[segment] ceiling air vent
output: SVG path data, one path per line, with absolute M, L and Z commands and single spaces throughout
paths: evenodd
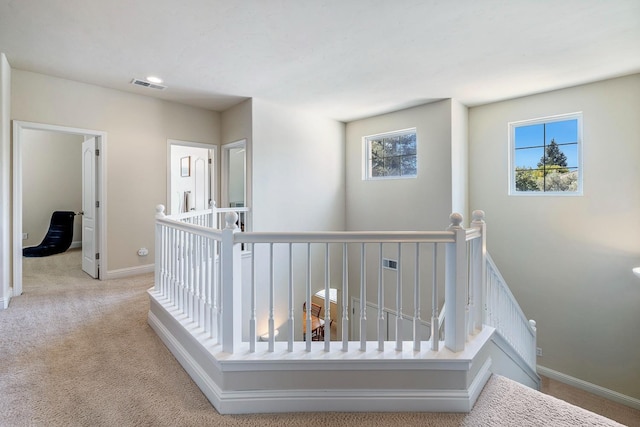
M 139 79 L 134 78 L 131 82 L 131 84 L 139 86 L 146 87 L 152 89 L 160 90 L 164 90 L 168 87 L 163 85 L 155 83 L 152 83 L 145 80 Z

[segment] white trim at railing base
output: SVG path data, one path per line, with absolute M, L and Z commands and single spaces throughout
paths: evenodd
M 441 354 L 425 358 L 423 353 L 417 358 L 393 356 L 396 352 L 389 352 L 391 359 L 387 359 L 376 350 L 364 354 L 358 350 L 346 353 L 305 353 L 301 356 L 295 353 L 283 356 L 272 353 L 264 359 L 241 352 L 237 356 L 220 353 L 220 345 L 207 345 L 213 340 L 201 338 L 199 333 L 169 306 L 150 289 L 150 309 L 147 321 L 220 414 L 325 411 L 367 412 L 372 411 L 403 411 L 470 412 L 492 372 L 492 360 L 487 349 L 494 329 L 488 328 L 474 339 L 474 351 L 454 354 L 452 359 Z M 315 384 L 317 388 L 310 388 L 308 384 Z
M 505 339 L 497 330 L 492 337 L 493 342 L 499 350 L 501 354 L 493 353 L 494 365 L 495 368 L 493 372 L 509 378 L 540 391 L 541 381 L 534 368 L 530 367 L 526 362 Z M 508 359 L 502 360 L 503 357 L 507 357 Z
M 154 272 L 154 264 L 148 264 L 139 266 L 107 271 L 106 275 L 101 279 L 107 280 L 124 278 Z
M 537 370 L 539 374 L 577 388 L 591 393 L 615 402 L 640 410 L 640 400 L 603 387 L 597 385 L 568 375 L 540 365 L 538 365 Z

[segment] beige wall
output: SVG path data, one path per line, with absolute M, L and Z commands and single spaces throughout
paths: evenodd
M 277 105 L 258 99 L 253 99 L 252 117 L 253 123 L 252 139 L 253 183 L 253 225 L 255 231 L 325 231 L 344 230 L 345 195 L 344 164 L 344 124 L 305 112 Z M 265 319 L 267 318 L 269 266 L 262 262 L 268 254 L 268 246 L 261 246 L 255 250 L 258 285 L 258 334 L 266 331 Z M 304 291 L 306 260 L 304 245 L 298 245 L 294 250 L 294 306 L 296 319 L 300 319 L 305 295 Z M 274 254 L 276 269 L 274 273 L 276 286 L 275 295 L 288 295 L 288 254 L 286 245 L 277 245 Z M 324 286 L 323 260 L 323 249 L 316 245 L 312 250 L 311 259 L 312 270 L 311 285 L 314 292 Z M 281 329 L 282 337 L 287 337 L 286 320 L 288 312 L 285 299 L 276 310 L 275 326 Z M 338 250 L 332 253 L 333 265 L 338 265 Z M 336 267 L 332 272 L 334 276 L 340 275 Z M 301 339 L 300 327 L 295 333 Z
M 253 191 L 254 231 L 289 231 L 344 230 L 345 194 L 344 124 L 301 111 L 273 104 L 253 98 Z
M 156 99 L 19 70 L 12 70 L 12 119 L 103 131 L 107 133 L 107 172 L 107 266 L 108 271 L 153 264 L 154 232 L 153 226 L 155 207 L 158 203 L 166 204 L 166 190 L 167 139 L 202 141 L 219 144 L 220 128 L 219 114 L 214 112 Z M 136 250 L 143 246 L 151 250 L 148 257 L 139 257 Z
M 238 141 L 239 140 L 246 139 L 248 143 L 251 141 L 252 133 L 252 99 L 249 99 L 241 103 L 224 111 L 221 115 L 221 144 L 225 144 Z
M 471 205 L 486 210 L 488 229 L 488 249 L 526 314 L 538 322 L 538 343 L 544 355 L 537 361 L 540 365 L 636 398 L 640 398 L 640 282 L 631 272 L 632 267 L 640 265 L 640 144 L 640 74 L 478 107 L 470 108 L 470 185 Z M 584 197 L 544 197 L 508 196 L 508 122 L 579 111 L 583 111 Z
M 22 233 L 28 233 L 28 239 L 22 241 L 23 247 L 38 245 L 47 233 L 49 227 L 51 216 L 54 211 L 71 211 L 78 212 L 82 210 L 82 143 L 84 138 L 80 135 L 75 135 L 57 132 L 24 129 L 22 133 L 21 143 L 22 152 L 23 198 Z M 74 223 L 73 242 L 81 242 L 81 234 L 82 224 L 81 217 L 76 217 Z
M 385 230 L 444 230 L 448 227 L 453 201 L 452 181 L 454 173 L 459 173 L 452 167 L 453 139 L 452 99 L 438 102 L 347 123 L 346 171 L 347 197 L 347 227 L 348 231 Z M 418 178 L 382 180 L 363 180 L 363 136 L 416 127 Z M 367 301 L 377 304 L 379 249 L 369 244 L 366 249 L 367 257 Z M 355 268 L 360 262 L 360 248 L 351 245 L 349 252 L 349 292 L 351 297 L 360 297 L 360 270 Z M 387 309 L 396 310 L 396 272 L 384 270 L 384 304 Z M 423 246 L 421 256 L 424 261 L 421 270 L 422 283 L 430 283 L 432 275 L 432 251 L 430 247 Z M 413 286 L 403 286 L 403 313 L 413 316 L 414 310 Z M 425 319 L 431 305 L 431 292 L 421 292 L 421 304 Z M 398 259 L 396 245 L 385 245 L 383 253 L 384 258 Z M 402 251 L 402 259 L 412 261 L 415 257 L 414 248 L 404 245 Z M 402 269 L 403 283 L 413 283 L 413 267 Z M 466 122 L 464 108 L 457 108 L 455 121 Z M 464 132 L 460 132 L 458 142 L 462 151 L 466 143 L 463 139 Z M 441 307 L 444 290 L 441 284 L 439 294 Z
M 346 129 L 346 163 L 347 229 L 351 231 L 366 230 L 444 230 L 449 224 L 449 217 L 452 205 L 451 128 L 451 102 L 447 100 L 348 123 Z M 362 137 L 370 135 L 402 129 L 417 127 L 418 178 L 386 180 L 363 180 L 362 168 L 364 155 Z

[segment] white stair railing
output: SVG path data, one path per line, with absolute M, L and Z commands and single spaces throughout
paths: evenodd
M 158 206 L 156 218 L 156 292 L 164 298 L 183 316 L 203 330 L 229 353 L 240 351 L 276 351 L 276 341 L 286 341 L 286 351 L 318 349 L 311 341 L 311 319 L 307 317 L 306 342 L 300 343 L 294 331 L 302 331 L 302 302 L 311 307 L 311 298 L 317 288 L 323 289 L 328 296 L 330 288 L 339 288 L 337 319 L 333 319 L 326 305 L 324 311 L 325 333 L 323 351 L 385 350 L 386 324 L 381 307 L 395 315 L 395 342 L 386 344 L 397 350 L 421 350 L 425 335 L 429 336 L 429 348 L 435 352 L 440 350 L 440 330 L 444 322 L 444 346 L 453 351 L 462 351 L 469 336 L 482 329 L 483 322 L 494 327 L 535 370 L 535 330 L 525 318 L 499 273 L 486 253 L 484 212 L 475 210 L 470 229 L 462 228 L 462 216 L 451 214 L 451 225 L 446 231 L 424 232 L 328 232 L 298 233 L 240 232 L 237 213 L 231 210 L 195 212 L 169 217 L 165 216 L 163 206 Z M 424 330 L 420 303 L 402 301 L 410 295 L 417 301 L 430 297 L 431 332 Z M 243 289 L 247 297 L 243 308 L 242 247 L 250 259 L 250 277 L 244 278 L 249 285 Z M 378 313 L 374 322 L 368 323 L 366 313 L 367 294 L 377 300 Z M 395 258 L 395 275 L 383 271 L 383 258 Z M 358 325 L 359 340 L 350 341 L 348 325 L 352 321 Z M 339 322 L 340 345 L 330 327 L 332 320 Z M 367 340 L 367 324 L 376 328 L 374 343 Z M 225 216 L 225 229 L 210 228 L 210 224 L 220 224 L 220 214 Z M 360 298 L 360 310 L 349 305 L 351 297 Z M 258 341 L 258 336 L 266 337 L 266 346 Z M 395 295 L 386 305 L 384 295 Z M 243 341 L 243 323 L 248 326 Z M 438 275 L 439 270 L 445 272 L 444 278 Z M 286 331 L 278 336 L 277 329 Z M 444 289 L 444 299 L 438 289 Z M 355 291 L 361 295 L 348 295 Z
M 156 208 L 155 289 L 159 295 L 169 300 L 181 314 L 185 315 L 199 327 L 203 328 L 212 338 L 218 336 L 219 312 L 219 267 L 215 261 L 222 235 L 220 231 L 210 227 L 210 212 L 192 212 L 175 216 L 176 219 L 170 219 L 164 215 L 164 206 L 160 205 Z
M 486 257 L 486 273 L 484 323 L 495 328 L 499 334 L 503 337 L 535 373 L 536 369 L 536 322 L 527 318 L 518 303 L 492 259 L 487 252 Z
M 445 328 L 446 346 L 455 351 L 462 350 L 466 338 L 470 312 L 469 285 L 466 281 L 470 246 L 467 241 L 482 240 L 479 228 L 464 230 L 461 226 L 462 217 L 456 214 L 451 216 L 452 225 L 449 230 L 436 232 L 377 232 L 287 233 L 239 233 L 237 214 L 230 209 L 190 212 L 169 217 L 165 216 L 163 206 L 158 206 L 156 217 L 156 291 L 169 302 L 183 315 L 223 345 L 224 350 L 232 354 L 242 343 L 242 321 L 248 322 L 250 351 L 255 351 L 259 324 L 266 322 L 259 316 L 257 292 L 268 288 L 268 296 L 259 300 L 261 304 L 267 304 L 268 351 L 274 351 L 276 313 L 287 312 L 288 337 L 288 350 L 292 352 L 297 320 L 294 308 L 294 290 L 300 287 L 294 283 L 294 252 L 303 252 L 304 300 L 310 307 L 312 283 L 320 279 L 327 295 L 332 282 L 332 269 L 342 278 L 340 308 L 338 318 L 342 324 L 342 351 L 349 350 L 348 321 L 355 321 L 360 323 L 360 350 L 367 351 L 366 310 L 361 310 L 357 318 L 349 320 L 349 263 L 356 261 L 361 301 L 366 301 L 367 287 L 376 288 L 380 307 L 384 307 L 385 289 L 395 292 L 395 349 L 400 350 L 409 337 L 414 350 L 420 351 L 424 334 L 419 303 L 405 308 L 413 311 L 413 317 L 403 311 L 403 284 L 419 300 L 421 295 L 433 295 L 431 315 L 434 320 L 440 317 L 438 287 L 455 288 L 463 305 L 448 307 L 449 316 Z M 247 319 L 242 319 L 242 270 L 240 250 L 243 246 L 251 250 L 251 300 Z M 289 250 L 287 296 L 276 294 L 274 283 L 276 279 L 274 250 L 283 247 Z M 397 258 L 395 279 L 385 283 L 381 265 L 375 266 L 370 255 L 376 255 L 381 263 L 385 252 L 394 252 L 392 256 Z M 330 352 L 332 336 L 330 312 L 325 305 L 324 321 L 327 326 L 324 338 L 324 349 Z M 267 263 L 269 270 L 267 283 L 258 283 L 257 263 Z M 367 277 L 367 263 L 379 271 L 377 283 L 371 284 Z M 406 317 L 413 320 L 412 337 L 401 336 Z M 379 326 L 377 332 L 378 349 L 383 351 L 386 332 Z M 211 224 L 219 224 L 219 214 L 225 214 L 226 227 L 222 230 L 211 228 Z M 440 334 L 431 334 L 430 348 L 438 351 Z M 446 249 L 444 259 L 438 259 L 438 247 L 443 243 Z M 437 272 L 443 269 L 454 274 L 447 275 L 445 284 Z M 267 256 L 256 256 L 261 246 L 269 247 Z M 321 248 L 324 257 L 311 257 L 316 248 Z M 423 279 L 421 271 L 427 274 L 430 267 L 432 275 L 431 281 Z M 306 350 L 311 351 L 311 334 L 307 333 Z M 331 260 L 337 257 L 343 260 L 332 267 Z M 465 282 L 456 284 L 463 277 Z

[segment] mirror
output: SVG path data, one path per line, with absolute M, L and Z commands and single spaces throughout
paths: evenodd
M 246 199 L 246 141 L 243 140 L 228 144 L 223 145 L 223 188 L 224 197 L 223 201 L 227 207 L 243 207 L 247 206 Z

